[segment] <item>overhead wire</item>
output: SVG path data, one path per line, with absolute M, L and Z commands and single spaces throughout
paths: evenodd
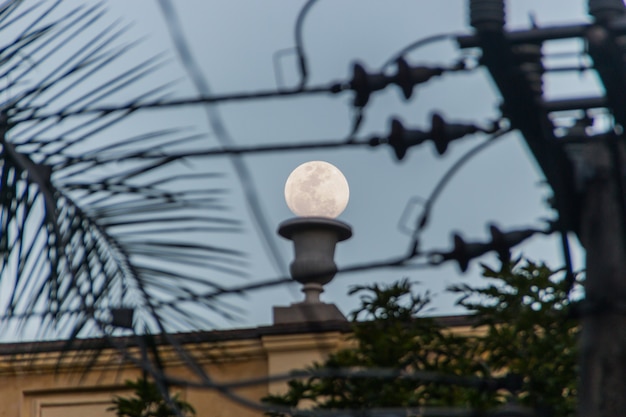
M 415 50 L 428 45 L 432 43 L 438 42 L 446 40 L 454 40 L 461 34 L 447 33 L 437 34 L 428 36 L 417 40 L 411 43 L 404 47 L 387 59 L 381 67 L 381 71 L 385 71 L 402 57 Z
M 134 364 L 154 378 L 163 390 L 170 385 L 182 387 L 212 389 L 229 399 L 247 408 L 264 412 L 278 412 L 290 415 L 317 417 L 347 415 L 363 415 L 364 410 L 350 409 L 341 409 L 330 413 L 326 410 L 314 409 L 303 409 L 285 406 L 267 404 L 252 400 L 234 392 L 235 389 L 300 378 L 337 378 L 346 379 L 377 378 L 382 380 L 393 379 L 401 379 L 419 382 L 470 387 L 482 391 L 494 391 L 500 389 L 509 389 L 517 383 L 507 375 L 499 378 L 472 376 L 463 376 L 433 371 L 405 371 L 388 368 L 355 369 L 349 368 L 314 369 L 277 374 L 234 381 L 214 381 L 201 369 L 196 369 L 200 381 L 196 382 L 189 379 L 166 374 L 160 363 L 158 349 L 155 345 L 153 361 L 148 358 L 146 345 L 143 341 L 143 337 L 155 337 L 149 334 L 134 334 L 140 357 L 132 354 L 128 348 L 133 346 L 112 337 L 102 326 L 102 322 L 97 322 L 100 329 L 104 334 L 104 338 L 121 353 L 125 362 Z M 467 408 L 447 407 L 421 407 L 421 411 L 430 410 L 431 414 L 425 413 L 420 415 L 444 416 L 453 410 L 466 412 Z M 406 407 L 387 408 L 385 412 L 409 412 Z M 181 357 L 184 361 L 192 360 L 196 364 L 196 360 L 186 354 Z M 372 409 L 372 415 L 376 415 L 384 409 Z M 175 350 L 180 354 L 180 346 Z M 171 337 L 165 333 L 164 337 Z
M 232 164 L 244 193 L 249 212 L 254 220 L 254 223 L 264 242 L 263 246 L 273 262 L 274 268 L 282 274 L 286 271 L 285 262 L 277 246 L 263 209 L 251 174 L 245 161 L 240 158 L 238 154 L 233 153 L 231 159 Z M 159 0 L 158 2 L 167 25 L 170 35 L 181 60 L 196 88 L 201 95 L 207 96 L 211 94 L 211 90 L 207 81 L 194 57 L 184 36 L 177 12 L 170 0 Z M 228 132 L 216 107 L 205 105 L 205 110 L 210 124 L 221 146 L 225 147 L 234 145 L 234 141 Z
M 384 368 L 372 368 L 355 370 L 351 368 L 328 368 L 324 369 L 312 369 L 272 375 L 266 377 L 252 378 L 230 382 L 212 382 L 208 385 L 202 382 L 193 382 L 188 379 L 173 377 L 166 377 L 167 381 L 175 386 L 214 389 L 223 394 L 227 394 L 228 398 L 246 407 L 266 412 L 280 412 L 291 415 L 322 416 L 343 415 L 340 413 L 358 413 L 364 411 L 355 409 L 336 409 L 337 414 L 327 414 L 327 410 L 313 409 L 309 408 L 305 409 L 267 404 L 255 402 L 236 394 L 231 390 L 235 389 L 288 380 L 306 378 L 328 378 L 351 379 L 376 378 L 381 380 L 398 379 L 474 388 L 480 391 L 493 391 L 501 389 L 511 389 L 510 385 L 515 384 L 514 379 L 507 375 L 500 378 L 487 378 L 475 376 L 462 376 L 432 371 L 411 371 L 407 372 L 396 369 Z M 468 411 L 464 408 L 446 407 L 425 407 L 421 410 L 431 410 L 431 414 L 421 414 L 424 415 L 443 415 L 452 410 L 458 410 Z M 397 407 L 384 410 L 393 410 L 395 414 L 401 410 L 407 412 L 408 408 Z M 446 413 L 440 414 L 444 409 Z
M 259 154 L 274 152 L 296 151 L 307 150 L 336 148 L 347 147 L 371 147 L 370 140 L 363 140 L 348 142 L 341 140 L 321 140 L 319 141 L 309 141 L 301 143 L 288 143 L 253 146 L 233 147 L 214 149 L 191 151 L 187 153 L 173 154 L 165 156 L 154 156 L 157 158 L 172 158 L 174 159 L 196 157 L 206 157 L 230 155 Z M 150 155 L 145 155 L 144 158 L 150 158 Z
M 571 250 L 568 237 L 566 231 L 561 230 L 559 233 L 560 237 L 562 252 L 563 257 L 565 265 L 565 279 L 567 284 L 567 288 L 566 290 L 568 294 L 571 294 L 576 282 L 576 276 L 573 270 L 573 265 L 571 255 Z
M 412 370 L 408 371 L 392 368 L 365 368 L 361 369 L 349 368 L 334 368 L 321 368 L 298 370 L 261 377 L 255 377 L 233 381 L 220 382 L 219 386 L 224 389 L 236 389 L 276 382 L 306 378 L 325 378 L 356 379 L 375 378 L 383 380 L 397 379 L 402 380 L 419 381 L 427 383 L 437 383 L 488 390 L 497 390 L 511 384 L 508 374 L 500 378 L 472 376 L 466 376 L 433 371 Z M 198 388 L 211 388 L 200 382 L 193 382 L 182 378 L 178 379 L 173 378 L 168 380 L 177 385 Z
M 38 113 L 40 108 L 35 106 L 25 107 L 14 106 L 7 113 L 12 117 L 12 121 L 16 123 L 28 121 L 41 121 L 51 119 L 63 119 L 73 116 L 87 115 L 91 114 L 104 115 L 120 112 L 134 112 L 147 109 L 190 106 L 205 104 L 213 104 L 231 102 L 307 95 L 326 94 L 335 94 L 349 89 L 349 83 L 332 83 L 327 85 L 314 86 L 303 89 L 274 89 L 249 92 L 210 95 L 202 95 L 197 97 L 178 99 L 132 102 L 120 105 L 87 107 L 71 110 L 61 110 L 56 112 Z M 21 117 L 17 117 L 22 113 Z
M 294 29 L 295 49 L 298 59 L 300 75 L 299 89 L 303 89 L 307 83 L 309 74 L 307 58 L 304 47 L 303 32 L 303 28 L 305 20 L 313 6 L 316 4 L 317 0 L 308 0 L 300 10 L 295 23 Z
M 492 134 L 485 140 L 468 151 L 453 164 L 441 178 L 435 186 L 428 197 L 424 202 L 422 211 L 417 220 L 416 224 L 410 245 L 409 254 L 418 251 L 420 240 L 420 235 L 427 226 L 434 204 L 447 185 L 457 172 L 471 159 L 493 144 L 500 138 L 506 134 L 511 132 L 512 128 L 504 128 Z
M 209 300 L 226 295 L 238 295 L 252 291 L 274 287 L 292 283 L 293 279 L 289 276 L 283 276 L 260 280 L 256 282 L 230 287 L 220 287 L 208 292 L 197 294 L 174 297 L 166 301 L 163 300 L 154 302 L 154 307 L 159 308 L 178 304 L 182 302 L 202 300 Z M 421 267 L 429 267 L 433 265 L 424 263 L 423 265 L 407 263 L 411 258 L 403 256 L 363 263 L 357 263 L 344 267 L 339 267 L 336 274 L 343 274 L 392 267 L 390 268 L 405 267 L 414 269 Z M 50 311 L 34 312 L 21 314 L 16 312 L 10 314 L 0 315 L 0 321 L 14 319 L 26 319 L 33 317 L 45 316 L 50 315 Z M 87 311 L 83 309 L 60 309 L 55 313 L 60 315 L 69 314 L 82 314 Z M 111 308 L 96 308 L 98 307 L 87 310 L 90 314 L 94 312 L 107 312 Z

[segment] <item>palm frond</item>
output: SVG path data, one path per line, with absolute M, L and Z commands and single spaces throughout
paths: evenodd
M 192 301 L 196 294 L 221 287 L 210 277 L 245 276 L 245 254 L 217 243 L 217 238 L 240 230 L 240 225 L 227 211 L 225 178 L 203 165 L 186 162 L 186 152 L 197 152 L 202 135 L 165 125 L 137 133 L 131 122 L 137 115 L 131 111 L 112 114 L 35 119 L 42 111 L 65 112 L 111 101 L 125 105 L 166 98 L 171 92 L 171 82 L 154 83 L 166 61 L 160 54 L 120 67 L 119 61 L 130 62 L 140 43 L 122 41 L 129 27 L 119 22 L 108 23 L 103 3 L 69 8 L 60 1 L 31 4 L 11 0 L 0 6 L 0 26 L 5 44 L 0 44 L 0 198 L 0 308 L 8 328 L 21 330 L 27 338 L 67 337 L 71 339 L 100 333 L 115 334 L 109 323 L 112 309 L 132 307 L 136 310 L 136 328 L 159 332 L 183 330 L 211 324 L 200 308 L 231 319 L 240 311 L 225 303 L 170 303 L 166 300 L 186 296 Z M 126 129 L 126 137 L 117 136 Z

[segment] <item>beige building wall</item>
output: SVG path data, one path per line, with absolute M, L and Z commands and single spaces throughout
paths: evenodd
M 0 345 L 0 417 L 114 417 L 114 413 L 105 411 L 110 407 L 113 396 L 130 394 L 124 386 L 124 380 L 140 378 L 142 372 L 134 365 L 128 363 L 120 352 L 110 349 L 100 351 L 95 361 L 91 361 L 95 348 L 104 346 L 104 340 L 88 340 L 78 344 L 70 350 L 63 350 L 65 342 L 50 342 Z M 329 353 L 349 344 L 350 323 L 337 321 L 311 324 L 294 323 L 247 329 L 191 333 L 171 336 L 199 361 L 209 376 L 218 384 L 255 380 L 260 382 L 232 390 L 234 394 L 256 403 L 269 393 L 283 393 L 286 388 L 286 381 L 267 381 L 266 377 L 284 374 L 322 360 Z M 261 417 L 263 412 L 240 405 L 215 390 L 195 388 L 179 388 L 180 396 L 194 406 L 198 417 Z M 177 356 L 171 347 L 161 346 L 159 350 L 168 374 L 185 381 L 199 381 Z M 476 332 L 468 316 L 440 317 L 441 324 L 456 332 L 469 335 Z M 138 346 L 130 339 L 119 338 L 115 342 L 129 346 L 127 351 L 140 357 Z
M 111 349 L 100 352 L 95 362 L 90 363 L 93 347 L 104 341 L 91 340 L 65 352 L 60 362 L 63 343 L 52 342 L 0 345 L 0 417 L 112 417 L 115 413 L 105 410 L 110 407 L 113 396 L 131 394 L 124 387 L 124 380 L 138 378 L 142 374 L 136 367 L 125 362 L 122 355 Z M 349 330 L 348 323 L 330 322 L 309 327 L 301 325 L 281 325 L 247 329 L 175 335 L 198 360 L 211 378 L 218 383 L 236 382 L 257 378 L 261 383 L 235 389 L 232 391 L 248 400 L 257 402 L 270 392 L 277 393 L 284 391 L 285 381 L 269 382 L 263 380 L 269 375 L 276 375 L 305 367 L 343 345 Z M 259 417 L 263 413 L 236 403 L 215 390 L 192 388 L 180 388 L 181 398 L 192 404 L 200 417 Z M 168 374 L 187 381 L 199 381 L 178 358 L 170 347 L 161 347 L 160 351 L 165 363 Z M 138 348 L 127 341 L 131 353 L 138 354 Z

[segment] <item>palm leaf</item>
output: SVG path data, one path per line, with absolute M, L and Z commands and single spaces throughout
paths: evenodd
M 166 62 L 160 55 L 119 68 L 119 61 L 130 62 L 139 42 L 122 43 L 127 26 L 106 22 L 107 12 L 101 4 L 66 9 L 59 1 L 26 5 L 17 0 L 0 5 L 0 26 L 5 44 L 0 44 L 0 79 L 5 86 L 0 101 L 0 306 L 6 328 L 20 329 L 24 338 L 68 337 L 70 341 L 84 336 L 118 334 L 110 322 L 112 309 L 133 307 L 139 332 L 169 332 L 211 325 L 211 320 L 200 309 L 231 319 L 241 312 L 224 302 L 197 302 L 197 294 L 218 288 L 216 278 L 245 276 L 244 253 L 207 241 L 239 230 L 240 224 L 226 212 L 224 177 L 202 165 L 187 162 L 186 155 L 198 153 L 200 134 L 166 126 L 115 139 L 124 129 L 135 130 L 130 123 L 138 115 L 131 110 L 107 114 L 37 119 L 43 111 L 61 114 L 109 101 L 121 103 L 121 108 L 168 97 L 172 83 L 154 84 Z M 129 100 L 128 90 L 138 91 Z M 190 302 L 167 302 L 186 298 Z

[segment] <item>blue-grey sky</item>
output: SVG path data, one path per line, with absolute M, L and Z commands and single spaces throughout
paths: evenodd
M 397 227 L 403 212 L 413 198 L 426 197 L 452 163 L 484 138 L 480 134 L 452 144 L 443 158 L 438 157 L 430 143 L 410 149 L 404 161 L 397 162 L 388 148 L 353 148 L 244 156 L 269 224 L 275 229 L 280 222 L 292 216 L 283 200 L 283 184 L 291 170 L 306 160 L 325 160 L 342 169 L 351 186 L 351 201 L 340 218 L 353 226 L 354 237 L 338 246 L 336 260 L 341 267 L 405 254 L 410 238 Z M 349 78 L 353 61 L 359 61 L 371 70 L 379 67 L 402 47 L 422 37 L 445 32 L 459 33 L 470 32 L 467 15 L 468 0 L 343 0 L 339 1 L 321 0 L 311 10 L 304 25 L 304 44 L 310 68 L 310 86 Z M 294 21 L 304 1 L 268 0 L 262 2 L 247 0 L 228 1 L 181 0 L 173 1 L 192 51 L 214 93 L 232 93 L 277 88 L 273 58 L 276 51 L 294 46 Z M 504 229 L 544 225 L 543 220 L 554 216 L 544 202 L 551 194 L 518 134 L 511 134 L 473 159 L 452 181 L 438 201 L 422 243 L 424 249 L 449 249 L 453 230 L 459 232 L 468 240 L 488 238 L 487 223 L 494 222 Z M 234 142 L 241 146 L 344 138 L 349 131 L 351 119 L 351 93 L 253 101 L 220 105 L 217 109 Z M 387 132 L 390 117 L 400 117 L 406 125 L 427 129 L 431 111 L 440 111 L 450 120 L 487 122 L 497 115 L 498 96 L 486 72 L 481 69 L 470 74 L 447 75 L 416 88 L 413 98 L 406 102 L 395 86 L 375 94 L 368 105 L 360 137 Z M 453 263 L 425 270 L 381 269 L 337 276 L 323 295 L 324 301 L 336 303 L 346 314 L 359 303 L 346 295 L 349 286 L 408 277 L 422 283 L 420 287 L 434 294 L 434 314 L 458 313 L 452 296 L 445 294 L 445 286 L 460 282 L 480 283 L 477 261 L 464 276 Z M 156 0 L 112 0 L 107 3 L 111 14 L 136 23 L 128 36 L 145 37 L 140 54 L 163 51 L 175 60 L 162 72 L 164 77 L 182 78 L 175 95 L 186 98 L 197 94 L 177 58 Z M 250 253 L 250 274 L 249 278 L 219 277 L 222 285 L 237 285 L 278 276 L 249 217 L 235 173 L 226 158 L 212 158 L 205 163 L 228 173 L 231 193 L 227 200 L 236 216 L 245 220 L 246 232 L 218 241 Z M 514 0 L 508 2 L 509 27 L 529 27 L 531 11 L 538 25 L 586 21 L 584 0 Z M 300 301 L 301 295 L 296 286 L 256 291 L 230 300 L 247 311 L 237 323 L 219 321 L 223 327 L 264 325 L 271 322 L 271 306 Z M 598 89 L 592 76 L 575 74 L 550 78 L 545 86 L 551 97 L 573 96 Z M 418 50 L 406 56 L 412 64 L 452 64 L 462 53 L 454 43 L 443 41 Z M 519 248 L 531 259 L 559 267 L 562 263 L 557 238 L 534 238 Z M 206 141 L 218 146 L 202 108 L 185 108 L 169 113 L 178 125 L 189 125 L 207 133 Z M 280 62 L 284 85 L 291 86 L 298 82 L 295 57 L 287 54 Z M 556 42 L 548 51 L 579 51 L 578 42 Z M 291 244 L 276 235 L 275 239 L 285 261 L 292 258 Z M 584 261 L 578 249 L 577 267 Z

